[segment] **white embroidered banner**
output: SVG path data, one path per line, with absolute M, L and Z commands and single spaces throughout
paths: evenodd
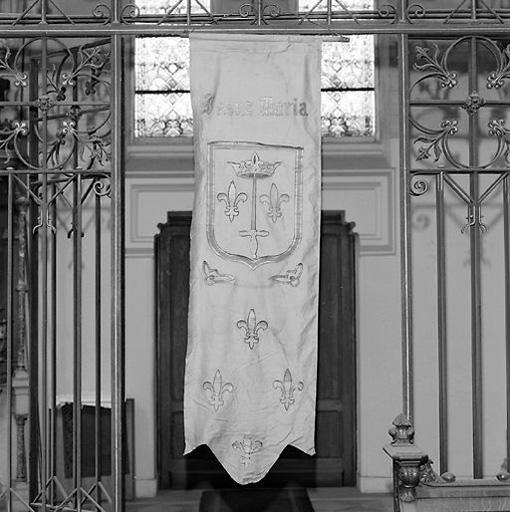
M 255 482 L 264 477 L 286 446 L 291 445 L 311 455 L 315 454 L 314 445 L 317 355 L 318 282 L 320 217 L 320 113 L 321 39 L 313 37 L 242 35 L 191 35 L 191 90 L 194 120 L 195 160 L 195 200 L 192 223 L 190 300 L 184 400 L 185 454 L 206 443 L 233 479 L 240 484 Z

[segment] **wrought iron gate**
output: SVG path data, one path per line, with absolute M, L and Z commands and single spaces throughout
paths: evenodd
M 506 360 L 504 402 L 507 426 L 506 440 L 507 464 L 510 459 L 509 443 L 510 347 L 509 133 L 504 122 L 509 104 L 510 52 L 506 38 L 510 27 L 510 9 L 484 0 L 453 0 L 439 9 L 432 0 L 418 4 L 405 0 L 389 0 L 374 10 L 350 10 L 342 0 L 319 0 L 307 12 L 287 12 L 269 1 L 255 0 L 232 12 L 194 0 L 179 0 L 162 15 L 141 14 L 136 6 L 115 0 L 90 7 L 60 0 L 0 1 L 0 130 L 1 184 L 5 193 L 6 213 L 1 226 L 7 230 L 5 256 L 0 273 L 6 321 L 2 352 L 5 381 L 0 399 L 6 432 L 0 454 L 5 458 L 1 495 L 8 510 L 51 510 L 111 509 L 119 512 L 124 507 L 123 484 L 124 365 L 123 356 L 124 217 L 123 168 L 125 126 L 123 120 L 123 54 L 125 42 L 135 36 L 185 35 L 192 30 L 323 35 L 375 34 L 383 41 L 396 37 L 399 46 L 400 118 L 401 252 L 402 259 L 403 413 L 413 420 L 415 415 L 413 321 L 413 216 L 417 207 L 410 196 L 427 197 L 426 177 L 434 185 L 435 257 L 439 398 L 438 426 L 441 471 L 448 469 L 448 358 L 447 253 L 444 247 L 452 235 L 446 223 L 448 201 L 461 201 L 468 220 L 461 228 L 469 234 L 470 357 L 472 365 L 473 476 L 483 476 L 482 307 L 483 207 L 497 196 L 503 225 L 501 234 L 504 272 L 503 346 Z M 111 399 L 111 480 L 108 484 L 101 456 L 104 390 Z M 71 403 L 68 485 L 58 464 L 66 445 L 59 438 L 64 420 L 61 404 Z M 90 434 L 94 446 L 92 480 L 85 481 L 83 438 Z M 83 405 L 92 405 L 94 418 L 92 433 L 82 430 Z M 450 71 L 449 58 L 458 51 L 466 65 L 458 71 Z M 422 118 L 424 110 L 441 109 L 428 125 Z M 92 397 L 83 397 L 83 382 L 96 391 Z M 485 158 L 487 139 L 495 140 L 495 149 Z M 466 87 L 457 87 L 461 75 L 466 77 Z M 465 117 L 463 126 L 458 122 L 461 111 Z M 462 96 L 449 95 L 459 89 Z M 84 297 L 95 297 L 85 304 Z
M 5 29 L 18 27 L 22 34 L 1 41 L 0 57 L 2 185 L 6 190 L 6 241 L 4 249 L 5 343 L 5 378 L 2 395 L 6 430 L 2 451 L 3 468 L 1 497 L 8 510 L 89 509 L 122 508 L 122 444 L 124 367 L 122 338 L 123 320 L 123 262 L 121 148 L 121 45 L 119 36 L 88 37 L 78 32 L 73 39 L 40 32 L 27 37 L 26 30 L 33 23 L 64 23 L 68 30 L 74 23 L 52 2 L 36 2 L 15 15 L 2 8 Z M 93 416 L 93 427 L 84 428 L 85 406 Z M 110 447 L 112 468 L 105 467 L 104 444 Z M 91 396 L 84 395 L 84 383 L 87 390 L 95 390 Z
M 450 440 L 448 414 L 453 405 L 449 400 L 448 377 L 454 355 L 449 348 L 457 344 L 455 329 L 461 329 L 460 323 L 470 324 L 470 329 L 462 333 L 470 342 L 471 385 L 473 477 L 483 478 L 484 428 L 487 412 L 483 410 L 491 396 L 483 392 L 484 382 L 489 381 L 484 374 L 484 360 L 490 339 L 483 325 L 486 321 L 501 322 L 501 329 L 492 331 L 491 336 L 499 340 L 501 361 L 507 358 L 506 368 L 507 382 L 510 368 L 508 364 L 510 328 L 507 306 L 510 300 L 509 252 L 508 169 L 510 150 L 509 130 L 506 125 L 509 103 L 506 82 L 510 76 L 510 66 L 508 40 L 495 37 L 465 36 L 442 40 L 410 41 L 412 70 L 405 86 L 406 152 L 406 190 L 417 199 L 411 205 L 411 215 L 416 217 L 429 190 L 434 198 L 424 201 L 434 209 L 435 230 L 436 306 L 435 324 L 437 331 L 439 464 L 442 472 L 449 469 L 448 444 Z M 459 273 L 450 267 L 447 255 L 461 263 L 460 255 L 448 243 L 449 239 L 464 245 L 470 269 L 463 274 L 466 285 L 458 284 L 471 300 L 464 315 L 458 310 L 458 323 L 452 316 L 453 305 L 448 295 L 454 295 L 451 279 L 460 278 Z M 501 274 L 501 303 L 505 305 L 493 316 L 487 311 L 488 295 L 483 289 L 485 283 L 492 281 L 493 294 L 499 293 L 493 275 L 491 280 L 489 264 L 497 264 L 498 254 L 502 258 L 498 270 Z M 510 432 L 506 430 L 507 460 Z M 412 412 L 413 404 L 410 392 L 408 408 Z M 498 214 L 491 213 L 491 201 Z M 407 229 L 414 227 L 411 217 Z M 415 306 L 424 302 L 417 298 Z

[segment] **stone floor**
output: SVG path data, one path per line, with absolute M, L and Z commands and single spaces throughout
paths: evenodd
M 392 512 L 392 501 L 391 496 L 382 494 L 361 494 L 357 489 L 349 488 L 319 488 L 307 490 L 315 512 Z M 156 498 L 140 499 L 127 504 L 127 512 L 197 512 L 202 490 L 185 490 L 183 491 L 161 491 Z

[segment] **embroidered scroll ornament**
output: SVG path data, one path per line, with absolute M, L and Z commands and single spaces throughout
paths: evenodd
M 202 264 L 202 270 L 204 275 L 205 281 L 207 285 L 211 286 L 218 283 L 235 281 L 235 276 L 228 274 L 222 274 L 216 269 L 211 268 L 209 264 L 204 260 Z
M 299 263 L 295 268 L 285 271 L 285 274 L 279 274 L 271 276 L 270 279 L 274 281 L 279 283 L 288 284 L 296 288 L 300 283 L 300 278 L 302 274 L 303 270 L 303 264 Z
M 215 373 L 213 381 L 205 381 L 202 386 L 205 391 L 207 392 L 210 405 L 213 406 L 215 411 L 218 411 L 219 408 L 224 405 L 223 395 L 227 392 L 232 393 L 233 389 L 232 383 L 228 382 L 224 383 L 219 369 L 217 369 Z
M 246 320 L 239 320 L 236 325 L 238 329 L 242 329 L 245 331 L 244 338 L 244 342 L 248 344 L 251 350 L 254 346 L 254 345 L 259 343 L 259 331 L 268 329 L 268 324 L 265 320 L 257 321 L 256 314 L 254 309 L 250 309 Z
M 296 391 L 301 391 L 305 385 L 300 380 L 297 384 L 293 384 L 293 379 L 289 368 L 287 368 L 284 374 L 283 380 L 275 380 L 273 383 L 273 388 L 281 390 L 281 395 L 280 402 L 284 407 L 286 411 L 295 403 L 295 399 L 294 395 Z

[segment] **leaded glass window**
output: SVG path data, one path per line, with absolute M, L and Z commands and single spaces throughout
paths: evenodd
M 172 37 L 168 38 L 137 38 L 135 44 L 135 106 L 134 110 L 135 124 L 134 134 L 136 139 L 145 139 L 165 137 L 191 136 L 193 124 L 190 96 L 189 71 L 189 46 L 187 38 Z M 322 135 L 332 137 L 374 137 L 375 127 L 374 38 L 369 35 L 349 36 L 350 42 L 324 42 L 322 62 Z M 136 0 L 142 14 L 163 14 L 175 4 L 175 0 Z M 342 6 L 356 12 L 373 8 L 373 0 L 342 0 Z M 300 0 L 300 11 L 326 9 L 326 0 L 318 4 L 316 0 Z M 199 2 L 191 2 L 192 10 L 201 11 Z M 186 8 L 186 2 L 182 2 L 173 13 Z M 209 0 L 200 0 L 200 4 L 209 9 Z

